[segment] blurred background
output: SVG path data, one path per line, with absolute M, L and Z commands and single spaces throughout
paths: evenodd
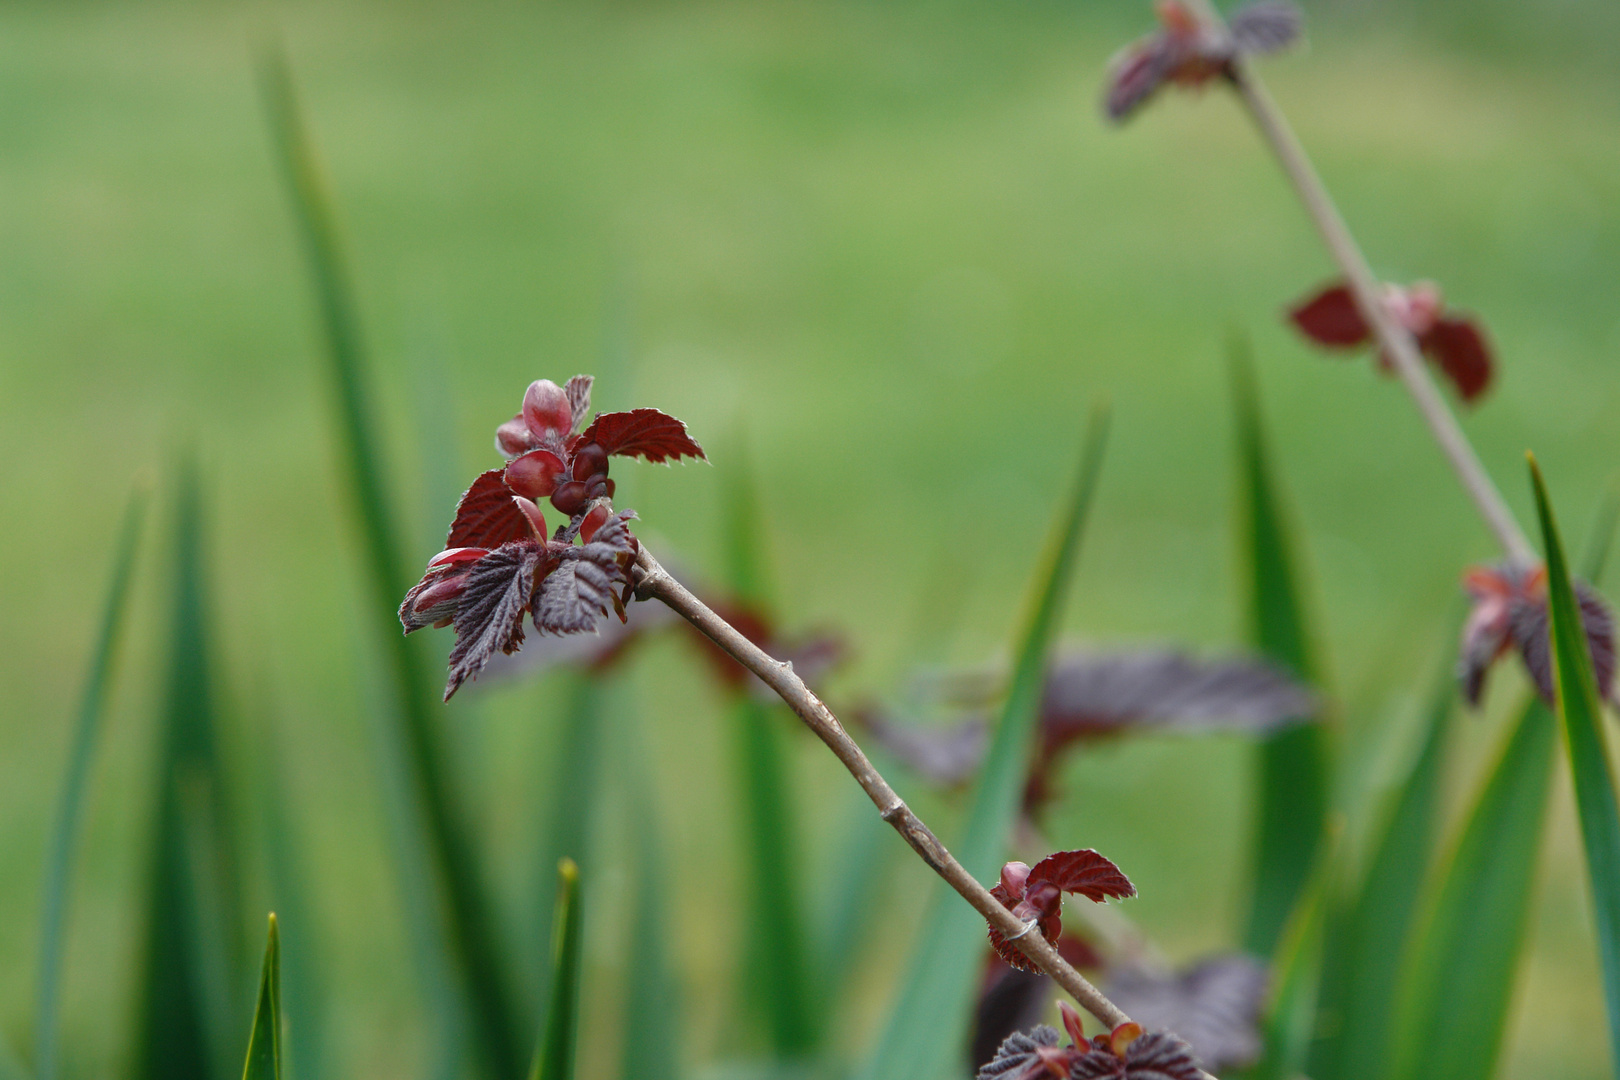
M 220 761 L 239 782 L 238 829 L 279 835 L 301 882 L 292 909 L 273 869 L 243 877 L 242 926 L 280 904 L 289 967 L 317 955 L 323 1070 L 333 1077 L 422 1075 L 446 1024 L 400 870 L 413 848 L 385 809 L 401 787 L 379 716 L 389 708 L 378 612 L 353 523 L 313 293 L 255 81 L 253 47 L 280 37 L 329 179 L 352 268 L 399 545 L 413 569 L 438 549 L 460 488 L 497 461 L 490 440 L 532 379 L 595 372 L 598 408 L 654 405 L 685 419 L 713 465 L 613 468 L 644 536 L 701 582 L 724 580 L 722 491 L 744 469 L 757 486 L 773 605 L 788 628 L 836 627 L 851 659 L 820 687 L 834 708 L 895 691 L 919 659 L 972 665 L 1007 656 L 1037 553 L 1069 480 L 1091 404 L 1110 401 L 1115 429 L 1062 629 L 1068 640 L 1232 651 L 1243 643 L 1225 338 L 1251 336 L 1277 473 L 1296 523 L 1343 764 L 1333 801 L 1353 817 L 1388 771 L 1388 734 L 1412 717 L 1448 652 L 1460 572 L 1494 549 L 1398 388 L 1361 359 L 1322 358 L 1281 324 L 1283 308 L 1335 274 L 1248 120 L 1222 92 L 1168 97 L 1119 131 L 1096 108 L 1104 62 L 1152 21 L 1138 2 L 470 2 L 450 4 L 17 3 L 0 10 L 0 610 L 0 1036 L 28 1057 L 45 852 L 124 505 L 140 483 L 152 493 L 123 649 L 96 758 L 67 926 L 62 1069 L 72 1077 L 128 1072 L 137 1025 L 159 736 L 168 676 L 177 463 L 196 460 Z M 1536 449 L 1572 540 L 1582 537 L 1620 461 L 1620 214 L 1620 13 L 1600 0 L 1307 4 L 1310 45 L 1264 69 L 1381 275 L 1440 280 L 1455 305 L 1483 316 L 1502 360 L 1498 385 L 1463 421 L 1522 520 L 1532 519 L 1521 453 Z M 653 639 L 613 686 L 602 786 L 644 792 L 591 815 L 582 1075 L 611 1075 L 631 970 L 632 839 L 649 822 L 663 845 L 656 895 L 680 988 L 680 1065 L 710 1076 L 758 1051 L 740 1015 L 735 924 L 742 917 L 724 700 L 685 638 Z M 1072 760 L 1047 832 L 1062 847 L 1098 847 L 1126 869 L 1142 894 L 1121 909 L 1176 960 L 1236 943 L 1246 900 L 1250 743 L 1151 739 L 1092 750 Z M 554 671 L 475 683 L 439 716 L 507 938 L 541 962 L 548 930 L 556 761 L 578 676 Z M 1601 990 L 1567 778 L 1560 769 L 1502 1073 L 1605 1076 Z M 853 1060 L 880 1028 L 930 877 L 886 837 L 872 923 L 837 1015 L 834 1042 Z M 861 811 L 850 781 L 818 744 L 786 734 L 807 882 L 836 884 L 838 840 Z M 1525 681 L 1504 667 L 1447 768 L 1449 815 L 1470 795 Z M 958 803 L 908 786 L 949 841 Z M 278 789 L 281 820 L 264 825 L 264 786 Z

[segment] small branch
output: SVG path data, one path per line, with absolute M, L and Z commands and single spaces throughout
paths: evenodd
M 1426 425 L 1467 493 L 1508 557 L 1516 563 L 1533 564 L 1540 560 L 1430 376 L 1411 334 L 1391 317 L 1382 300 L 1382 289 L 1331 197 L 1287 121 L 1245 58 L 1238 54 L 1231 63 L 1233 85 L 1283 169 L 1344 276 L 1360 312 L 1401 379 Z M 1210 0 L 1196 0 L 1205 18 L 1224 29 L 1224 22 Z
M 888 784 L 837 719 L 786 663 L 773 659 L 676 581 L 642 546 L 638 557 L 636 598 L 661 600 L 769 686 L 840 760 L 877 807 L 879 813 L 938 875 L 1019 947 L 1026 956 L 1110 1030 L 1129 1021 L 1129 1017 L 1061 957 L 1053 945 L 1040 934 L 1025 934 L 1026 926 L 966 870 Z

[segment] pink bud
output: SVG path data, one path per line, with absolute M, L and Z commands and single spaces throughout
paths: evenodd
M 523 454 L 532 448 L 532 438 L 522 413 L 500 425 L 496 430 L 495 444 L 498 452 L 509 461 Z
M 542 449 L 529 452 L 517 458 L 508 465 L 505 474 L 506 483 L 511 490 L 532 500 L 537 500 L 551 495 L 564 472 L 562 461 L 551 451 Z
M 542 379 L 532 383 L 525 393 L 522 415 L 531 434 L 536 441 L 547 442 L 560 440 L 572 432 L 573 422 L 572 409 L 565 390 L 549 380 Z
M 1014 861 L 1005 864 L 1000 874 L 1000 883 L 1010 896 L 1016 900 L 1023 897 L 1030 872 L 1030 867 L 1025 863 Z

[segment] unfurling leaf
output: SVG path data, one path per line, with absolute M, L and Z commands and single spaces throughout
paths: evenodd
M 626 511 L 611 518 L 595 532 L 592 540 L 580 547 L 568 546 L 561 551 L 559 563 L 540 585 L 535 603 L 535 623 L 540 631 L 561 634 L 588 632 L 595 629 L 598 618 L 616 610 L 623 620 L 622 604 L 616 591 L 629 583 L 628 567 L 636 552 L 635 542 L 628 530 L 627 520 L 634 512 Z
M 1464 698 L 1477 708 L 1482 696 L 1485 676 L 1494 663 L 1511 648 L 1517 649 L 1541 698 L 1551 706 L 1555 697 L 1549 645 L 1546 572 L 1544 567 L 1526 568 L 1509 563 L 1471 568 L 1465 578 L 1465 588 L 1474 602 L 1463 632 L 1458 670 Z M 1584 582 L 1575 582 L 1575 591 L 1600 694 L 1609 697 L 1615 672 L 1615 632 L 1612 614 L 1599 594 Z
M 570 405 L 572 425 L 573 430 L 579 430 L 584 423 L 590 410 L 591 392 L 595 377 L 586 375 L 577 375 L 569 379 L 565 387 L 565 392 Z
M 634 456 L 642 457 L 655 464 L 686 457 L 707 460 L 703 450 L 689 435 L 683 422 L 654 408 L 638 408 L 630 411 L 600 414 L 578 438 L 579 445 L 597 443 L 609 455 Z
M 1137 894 L 1129 879 L 1109 859 L 1090 849 L 1054 853 L 1032 867 L 1019 862 L 1009 862 L 1003 867 L 999 882 L 990 890 L 993 896 L 1025 923 L 1034 922 L 1048 942 L 1057 942 L 1061 934 L 1061 897 L 1064 892 L 1083 896 L 1099 904 L 1110 898 L 1128 898 Z M 1023 952 L 995 926 L 988 927 L 989 940 L 997 955 L 1007 964 L 1021 971 L 1037 970 Z
M 1045 1071 L 1047 1060 L 1064 1060 L 1065 1056 L 1058 1048 L 1060 1036 L 1057 1030 L 1047 1025 L 1039 1025 L 1028 1032 L 1015 1032 L 1003 1042 L 992 1059 L 977 1072 L 977 1080 L 1030 1080 Z M 1066 1067 L 1058 1075 L 1067 1076 Z
M 444 698 L 449 699 L 466 679 L 475 677 L 495 649 L 511 654 L 523 641 L 522 621 L 533 589 L 533 581 L 544 554 L 540 544 L 531 541 L 503 545 L 472 565 L 462 584 L 460 601 L 454 617 L 456 642 L 449 655 L 450 675 Z
M 1106 987 L 1110 998 L 1126 1013 L 1151 1028 L 1172 1032 L 1189 1043 L 1202 1063 L 1214 1071 L 1245 1068 L 1257 1061 L 1263 1045 L 1259 1027 L 1267 986 L 1266 967 L 1246 954 L 1232 954 L 1208 959 L 1184 971 L 1168 974 L 1137 967 L 1115 968 Z
M 502 469 L 492 469 L 480 475 L 462 496 L 445 543 L 446 549 L 461 548 L 482 548 L 492 550 L 504 544 L 531 538 L 530 522 L 513 500 L 514 492 L 506 485 Z
M 1189 1045 L 1174 1036 L 1160 1031 L 1140 1034 L 1141 1028 L 1129 1023 L 1112 1033 L 1059 1048 L 1060 1034 L 1050 1026 L 1040 1025 L 1026 1033 L 1009 1035 L 992 1060 L 978 1071 L 977 1080 L 1141 1080 L 1201 1080 L 1202 1073 Z
M 1474 402 L 1486 391 L 1493 377 L 1494 359 L 1482 330 L 1474 319 L 1445 312 L 1440 289 L 1431 282 L 1420 282 L 1410 286 L 1384 285 L 1383 302 L 1390 316 L 1410 333 L 1420 350 L 1453 385 L 1464 402 Z M 1287 316 L 1307 339 L 1329 349 L 1352 349 L 1372 343 L 1373 334 L 1354 301 L 1352 292 L 1344 283 L 1334 283 L 1291 308 Z M 1387 372 L 1394 369 L 1389 357 L 1380 354 L 1380 367 Z

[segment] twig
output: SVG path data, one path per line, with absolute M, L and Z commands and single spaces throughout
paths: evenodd
M 787 663 L 772 658 L 694 596 L 659 565 L 643 546 L 638 557 L 637 599 L 658 599 L 684 618 L 778 694 L 824 744 L 838 757 L 888 822 L 917 853 L 944 880 L 1080 1004 L 1111 1030 L 1130 1018 L 1060 956 L 1054 946 L 1039 934 L 1025 934 L 1026 924 L 1002 904 L 962 866 L 889 785 L 836 718 Z
M 1510 560 L 1528 565 L 1540 560 L 1431 378 L 1411 334 L 1393 318 L 1383 303 L 1381 288 L 1332 199 L 1286 119 L 1241 53 L 1232 58 L 1230 69 L 1233 85 L 1287 176 L 1345 278 L 1360 313 L 1388 357 L 1422 417 L 1462 485 Z M 1210 0 L 1195 0 L 1205 18 L 1226 33 L 1224 21 Z

